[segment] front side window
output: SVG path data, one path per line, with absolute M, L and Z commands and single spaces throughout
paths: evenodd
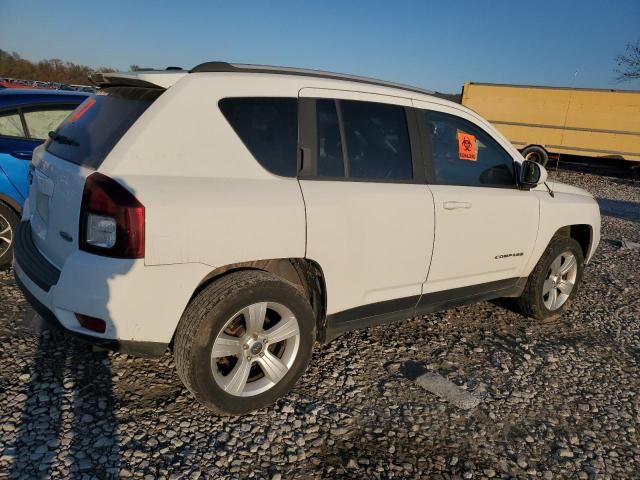
M 29 132 L 30 138 L 34 139 L 43 140 L 47 138 L 49 131 L 54 131 L 58 126 L 69 114 L 75 107 L 58 107 L 47 109 L 23 111 L 24 118 Z
M 266 169 L 272 173 L 287 177 L 295 177 L 297 172 L 298 127 L 297 114 L 297 98 L 247 98 L 226 98 L 219 101 L 219 106 L 226 119 L 239 137 L 258 162 Z
M 11 111 L 3 112 L 0 113 L 0 136 L 21 137 L 26 137 L 21 121 L 19 113 L 15 110 Z
M 411 180 L 413 173 L 411 150 L 405 110 L 402 106 L 361 101 L 341 100 L 340 104 L 348 161 L 348 177 L 355 179 Z
M 517 186 L 514 172 L 513 159 L 492 137 L 475 124 L 456 116 L 433 111 L 424 111 L 420 114 L 426 115 L 432 153 L 434 179 L 436 184 L 489 187 L 496 187 L 501 188 Z

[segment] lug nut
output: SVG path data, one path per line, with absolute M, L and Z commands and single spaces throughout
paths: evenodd
M 245 350 L 246 350 L 250 347 L 246 344 L 244 344 L 242 348 Z

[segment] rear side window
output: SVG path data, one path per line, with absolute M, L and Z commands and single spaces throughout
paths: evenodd
M 513 158 L 487 133 L 475 124 L 456 116 L 432 111 L 423 111 L 422 115 L 427 115 L 427 123 L 431 142 L 434 175 L 436 184 L 503 188 L 517 186 L 514 171 Z
M 24 132 L 19 113 L 15 110 L 11 111 L 3 112 L 0 113 L 0 136 L 21 137 L 26 137 Z
M 111 150 L 121 138 L 150 105 L 159 97 L 164 90 L 152 88 L 134 87 L 111 87 L 99 91 L 96 95 L 88 98 L 74 110 L 58 128 L 56 139 L 48 142 L 47 151 L 61 158 L 81 166 L 97 169 Z
M 44 109 L 22 110 L 29 134 L 30 138 L 40 140 L 48 139 L 48 132 L 56 129 L 59 124 L 68 116 L 75 107 L 71 106 L 67 107 L 52 107 Z
M 348 161 L 348 177 L 356 179 L 411 180 L 413 173 L 411 150 L 405 110 L 402 106 L 378 103 L 344 100 L 340 100 L 340 104 Z
M 295 177 L 297 172 L 298 127 L 297 112 L 297 98 L 266 98 L 244 97 L 242 98 L 226 98 L 219 101 L 219 106 L 226 119 L 239 137 L 254 157 L 265 169 L 277 175 L 288 177 Z
M 342 145 L 340 129 L 335 100 L 319 99 L 316 104 L 317 126 L 318 133 L 317 138 L 317 175 L 323 177 L 342 177 L 345 175 Z

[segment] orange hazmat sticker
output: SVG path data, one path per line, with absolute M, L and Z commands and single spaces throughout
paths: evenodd
M 476 137 L 472 135 L 460 131 L 459 130 L 457 134 L 458 142 L 458 147 L 459 159 L 463 160 L 476 161 L 477 159 L 476 141 Z

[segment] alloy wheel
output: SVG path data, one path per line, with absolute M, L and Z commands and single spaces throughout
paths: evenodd
M 292 367 L 297 355 L 300 344 L 300 329 L 298 321 L 294 314 L 284 305 L 273 302 L 261 302 L 247 306 L 227 321 L 215 340 L 211 352 L 211 367 L 214 379 L 220 388 L 230 395 L 245 397 L 261 394 L 272 388 L 284 378 Z
M 13 239 L 13 230 L 10 223 L 4 216 L 0 215 L 0 258 L 10 249 Z
M 567 251 L 560 254 L 551 264 L 546 278 L 543 284 L 542 292 L 544 304 L 548 310 L 552 311 L 557 310 L 566 302 L 574 288 L 578 270 L 578 264 L 575 256 L 571 251 Z

